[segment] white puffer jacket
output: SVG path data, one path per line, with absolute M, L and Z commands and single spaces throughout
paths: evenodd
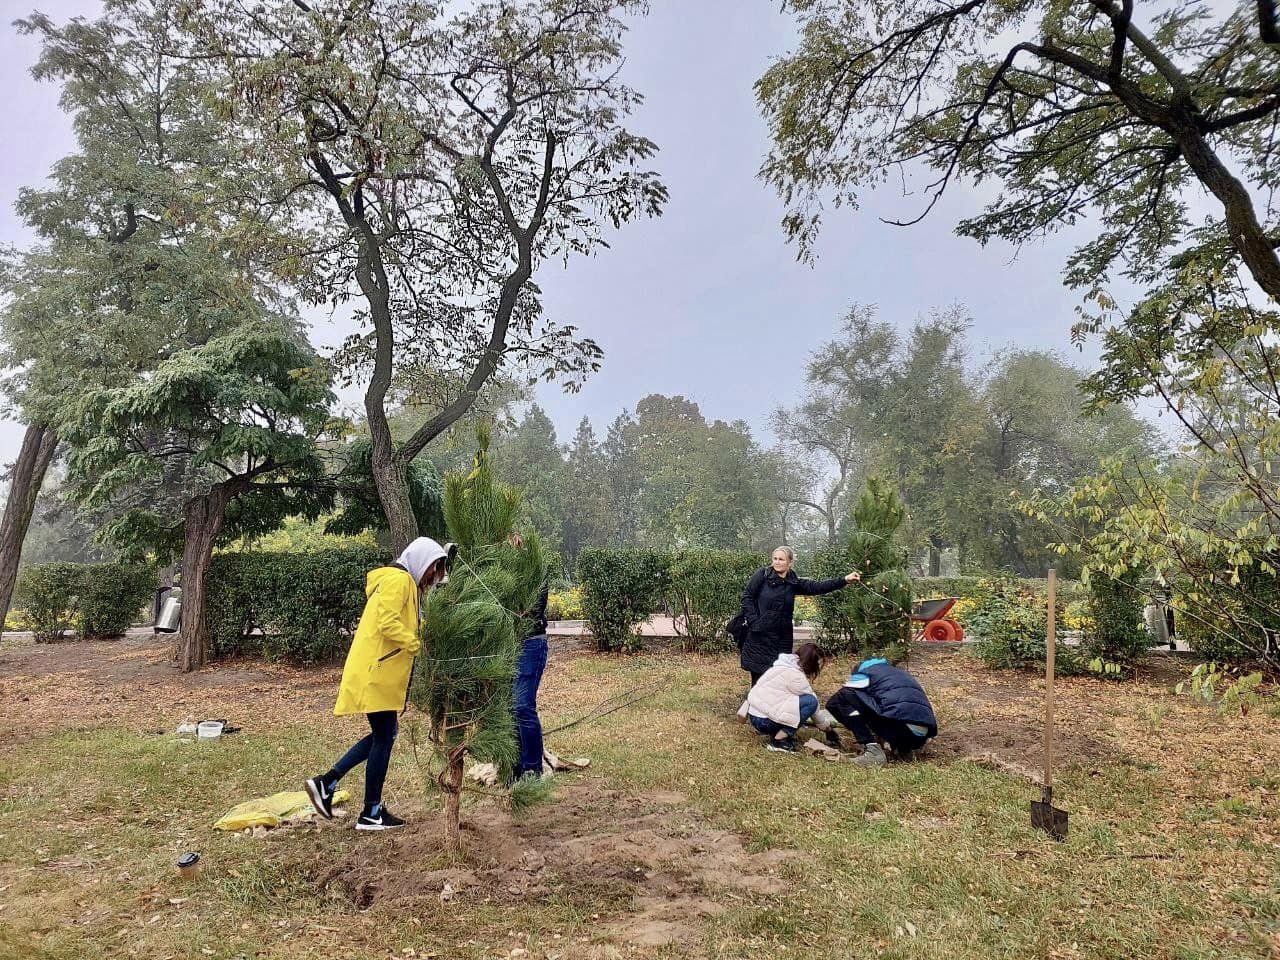
M 737 713 L 744 720 L 750 715 L 766 718 L 785 727 L 798 728 L 800 724 L 799 698 L 803 694 L 817 696 L 799 665 L 798 657 L 793 654 L 781 654 L 772 666 L 753 687 Z

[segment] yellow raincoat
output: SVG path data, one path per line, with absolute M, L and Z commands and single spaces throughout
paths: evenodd
M 339 716 L 392 710 L 399 711 L 404 708 L 413 659 L 420 652 L 419 613 L 420 596 L 418 586 L 409 572 L 395 567 L 382 567 L 372 570 L 367 577 L 366 592 L 367 602 L 347 656 L 334 713 Z

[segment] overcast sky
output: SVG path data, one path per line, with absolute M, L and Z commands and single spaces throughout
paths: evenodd
M 634 25 L 626 43 L 628 82 L 647 97 L 632 126 L 662 147 L 655 162 L 672 193 L 665 217 L 624 227 L 596 258 L 546 265 L 537 277 L 556 320 L 576 325 L 606 349 L 605 367 L 575 396 L 544 386 L 538 396 L 566 442 L 584 414 L 603 432 L 610 419 L 648 393 L 682 394 L 698 402 L 707 416 L 763 424 L 774 405 L 792 401 L 802 389 L 804 357 L 832 334 L 851 302 L 877 303 L 884 318 L 904 327 L 930 308 L 963 302 L 974 316 L 973 345 L 979 356 L 1009 343 L 1056 350 L 1079 361 L 1068 341 L 1078 297 L 1062 287 L 1058 276 L 1072 242 L 1064 237 L 1018 251 L 997 243 L 985 248 L 951 233 L 956 219 L 981 207 L 978 197 L 959 186 L 920 226 L 901 228 L 884 225 L 877 216 L 916 214 L 920 200 L 886 189 L 858 210 L 828 214 L 816 266 L 799 265 L 780 228 L 781 204 L 755 176 L 767 146 L 766 131 L 753 95 L 753 81 L 794 42 L 794 25 L 773 0 L 653 0 L 651 14 Z M 22 245 L 31 240 L 11 208 L 20 186 L 39 184 L 52 163 L 73 147 L 68 118 L 57 109 L 57 88 L 35 82 L 28 73 L 37 51 L 32 39 L 19 37 L 8 22 L 32 9 L 24 0 L 0 0 L 0 87 L 8 94 L 0 108 L 0 242 Z M 95 0 L 43 0 L 33 6 L 58 20 L 98 11 Z M 0 462 L 13 460 L 22 436 L 18 424 L 0 424 Z M 313 328 L 316 344 L 337 343 L 346 331 L 333 321 L 320 317 Z

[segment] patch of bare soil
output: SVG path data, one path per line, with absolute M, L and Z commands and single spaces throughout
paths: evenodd
M 315 711 L 331 706 L 338 682 L 339 667 L 301 668 L 249 658 L 224 660 L 192 674 L 181 674 L 172 660 L 172 641 L 137 630 L 121 640 L 74 641 L 46 644 L 14 641 L 9 634 L 0 650 L 0 743 L 11 743 L 61 730 L 116 726 L 147 732 L 169 732 L 188 715 L 198 718 L 225 717 L 238 726 L 251 716 L 258 727 L 296 715 L 300 710 Z
M 939 735 L 915 755 L 918 761 L 945 763 L 966 760 L 1039 782 L 1043 760 L 1043 678 L 1029 672 L 989 670 L 956 647 L 916 645 L 907 667 L 926 689 L 939 719 Z M 1125 745 L 1111 736 L 1114 724 L 1107 711 L 1118 689 L 1132 689 L 1132 683 L 1119 688 L 1114 683 L 1094 678 L 1060 678 L 1056 684 L 1058 704 L 1055 713 L 1055 762 L 1059 767 L 1074 764 L 1090 767 L 1125 761 Z M 1157 687 L 1170 683 L 1177 666 L 1157 662 L 1139 679 L 1144 686 Z
M 749 853 L 738 835 L 716 828 L 689 812 L 682 794 L 661 792 L 630 794 L 611 789 L 598 779 L 582 779 L 558 790 L 555 800 L 514 821 L 508 813 L 488 806 L 473 810 L 464 823 L 465 863 L 449 864 L 443 854 L 441 830 L 437 819 L 414 825 L 383 844 L 358 845 L 344 859 L 314 875 L 318 888 L 339 891 L 360 909 L 415 901 L 446 902 L 456 899 L 497 903 L 566 899 L 601 914 L 601 934 L 618 942 L 650 947 L 697 938 L 700 925 L 726 908 L 710 894 L 726 888 L 740 896 L 777 895 L 788 888 L 782 869 L 797 854 L 786 850 Z M 426 869 L 406 869 L 407 864 L 426 864 Z

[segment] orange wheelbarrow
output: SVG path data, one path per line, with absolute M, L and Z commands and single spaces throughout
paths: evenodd
M 963 627 L 960 623 L 948 616 L 959 598 L 951 597 L 922 600 L 913 604 L 911 619 L 913 623 L 919 623 L 923 625 L 913 639 L 918 642 L 958 642 L 963 640 L 965 635 Z

